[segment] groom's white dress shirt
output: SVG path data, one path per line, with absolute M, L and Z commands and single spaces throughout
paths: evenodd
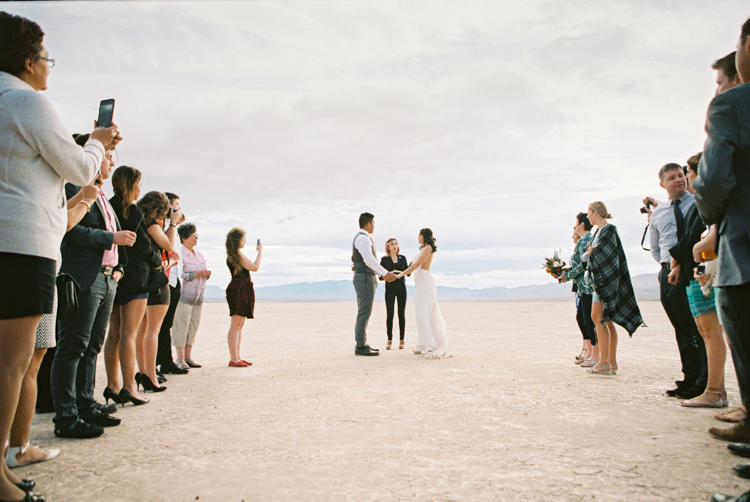
M 361 255 L 367 267 L 374 271 L 379 276 L 385 276 L 388 272 L 385 268 L 381 266 L 373 252 L 374 243 L 370 236 L 366 230 L 360 230 L 355 239 L 355 246 Z

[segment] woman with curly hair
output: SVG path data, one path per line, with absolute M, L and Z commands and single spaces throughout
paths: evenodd
M 144 215 L 144 224 L 148 234 L 148 240 L 154 252 L 160 256 L 160 264 L 156 269 L 163 278 L 157 287 L 149 291 L 145 315 L 141 322 L 136 339 L 136 359 L 140 372 L 136 376 L 136 381 L 146 390 L 156 392 L 165 391 L 166 387 L 160 386 L 156 372 L 156 360 L 158 344 L 158 335 L 163 320 L 168 310 L 171 296 L 165 270 L 170 264 L 168 259 L 164 262 L 164 252 L 169 253 L 174 250 L 177 238 L 176 226 L 184 221 L 184 215 L 179 211 L 172 211 L 168 198 L 164 193 L 157 191 L 150 191 L 139 200 L 138 205 Z M 164 230 L 168 222 L 168 230 Z
M 240 356 L 242 329 L 247 318 L 253 319 L 255 299 L 254 291 L 250 273 L 258 271 L 261 262 L 262 246 L 259 241 L 256 247 L 257 253 L 256 259 L 252 261 L 244 255 L 241 250 L 246 245 L 246 232 L 240 228 L 233 228 L 227 235 L 226 241 L 227 263 L 232 279 L 226 290 L 226 296 L 230 312 L 230 326 L 228 334 L 228 344 L 230 355 L 229 367 L 248 367 L 253 363 L 243 360 Z
M 598 228 L 586 253 L 588 257 L 588 272 L 593 283 L 592 312 L 592 319 L 595 323 L 600 350 L 599 362 L 588 371 L 593 374 L 615 375 L 618 369 L 616 354 L 618 339 L 615 324 L 622 326 L 631 336 L 636 329 L 644 323 L 637 304 L 623 247 L 615 226 L 606 221 L 612 218 L 603 202 L 595 201 L 589 205 L 587 216 L 590 222 Z
M 407 269 L 395 275 L 399 279 L 413 272 L 415 281 L 414 300 L 417 328 L 417 344 L 414 354 L 422 354 L 429 359 L 439 359 L 451 357 L 447 349 L 447 328 L 436 298 L 436 285 L 430 269 L 434 255 L 437 250 L 432 230 L 428 228 L 424 228 L 419 231 L 418 240 L 421 250 Z

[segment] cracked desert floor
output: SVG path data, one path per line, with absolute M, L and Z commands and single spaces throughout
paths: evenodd
M 605 501 L 701 501 L 715 491 L 737 494 L 750 488 L 750 484 L 732 474 L 731 466 L 742 461 L 727 452 L 725 443 L 711 438 L 705 430 L 716 423 L 713 410 L 684 408 L 663 393 L 681 376 L 675 336 L 658 301 L 640 303 L 648 328 L 640 328 L 631 339 L 620 329 L 619 370 L 617 376 L 590 376 L 572 362 L 582 343 L 571 302 L 477 303 L 442 303 L 453 359 L 427 360 L 411 353 L 417 336 L 411 304 L 407 309 L 406 349 L 385 351 L 385 304 L 376 303 L 368 331 L 369 343 L 382 351 L 380 357 L 355 357 L 353 329 L 356 303 L 261 303 L 256 306 L 256 319 L 246 321 L 242 356 L 254 364 L 249 368 L 229 368 L 226 342 L 228 315 L 225 304 L 206 304 L 193 355 L 204 367 L 183 376 L 169 375 L 168 391 L 154 395 L 146 406 L 120 408 L 116 414 L 124 423 L 93 440 L 56 439 L 49 414 L 35 416 L 31 444 L 63 449 L 56 460 L 14 470 L 21 477 L 33 477 L 49 501 L 382 501 L 492 501 L 496 500 Z M 730 408 L 739 405 L 736 379 L 730 357 L 726 369 Z M 98 399 L 106 383 L 101 356 L 96 386 Z

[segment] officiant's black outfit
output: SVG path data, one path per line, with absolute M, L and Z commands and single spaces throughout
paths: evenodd
M 385 300 L 387 312 L 386 323 L 388 341 L 392 341 L 393 333 L 394 305 L 397 299 L 400 336 L 400 342 L 404 341 L 406 319 L 405 318 L 405 311 L 407 296 L 407 291 L 404 277 L 385 284 Z M 394 262 L 390 256 L 382 256 L 380 263 L 386 270 L 393 272 L 405 271 L 408 267 L 408 263 L 404 255 L 398 255 L 398 261 Z

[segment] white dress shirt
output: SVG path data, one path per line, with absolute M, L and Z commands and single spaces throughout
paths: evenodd
M 362 256 L 366 266 L 375 272 L 379 276 L 385 276 L 388 272 L 385 268 L 381 266 L 372 250 L 374 243 L 366 230 L 360 230 L 355 239 L 355 246 L 356 248 Z

